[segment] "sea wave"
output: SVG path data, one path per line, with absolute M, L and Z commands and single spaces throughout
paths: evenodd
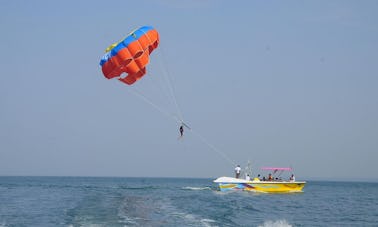
M 292 225 L 288 223 L 285 219 L 281 220 L 277 220 L 275 221 L 269 220 L 265 221 L 263 224 L 258 226 L 259 227 L 292 227 Z
M 131 186 L 122 186 L 120 187 L 119 188 L 119 189 L 134 190 L 150 190 L 159 189 L 159 187 L 153 186 L 133 186 L 135 187 Z
M 187 226 L 205 226 L 203 227 L 218 226 L 217 221 L 212 219 L 206 218 L 202 218 L 199 216 L 194 214 L 183 212 L 177 212 L 170 214 L 177 219 L 176 222 L 177 224 L 181 224 Z

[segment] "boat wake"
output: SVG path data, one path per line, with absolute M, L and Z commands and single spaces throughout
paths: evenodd
M 167 198 L 145 197 L 134 196 L 130 197 L 125 197 L 118 210 L 119 222 L 128 226 L 197 226 L 216 226 L 217 221 L 210 218 L 204 217 L 200 215 L 183 210 L 180 208 L 173 204 L 171 200 Z
M 189 187 L 184 187 L 181 189 L 186 190 L 196 190 L 194 191 L 199 190 L 212 190 L 212 188 L 210 187 L 193 187 L 187 186 Z

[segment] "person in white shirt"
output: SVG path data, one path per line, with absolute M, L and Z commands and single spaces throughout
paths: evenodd
M 250 177 L 248 173 L 246 176 L 246 180 L 249 181 L 250 181 Z
M 237 167 L 235 169 L 236 178 L 239 178 L 241 171 L 241 169 L 240 165 L 237 165 Z
M 290 178 L 291 179 L 289 180 L 294 182 L 295 181 L 295 177 L 293 173 Z

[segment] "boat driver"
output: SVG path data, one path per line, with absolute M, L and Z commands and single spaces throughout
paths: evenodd
M 236 165 L 238 166 L 235 168 L 235 174 L 236 174 L 235 178 L 239 178 L 241 172 L 241 168 L 240 165 Z

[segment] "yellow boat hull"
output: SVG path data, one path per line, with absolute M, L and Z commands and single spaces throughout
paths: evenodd
M 280 181 L 249 181 L 241 179 L 231 178 L 227 177 L 223 177 L 213 181 L 219 184 L 220 191 L 233 191 L 235 190 L 250 191 L 268 193 L 289 193 L 302 192 L 306 182 L 302 181 L 298 182 Z

